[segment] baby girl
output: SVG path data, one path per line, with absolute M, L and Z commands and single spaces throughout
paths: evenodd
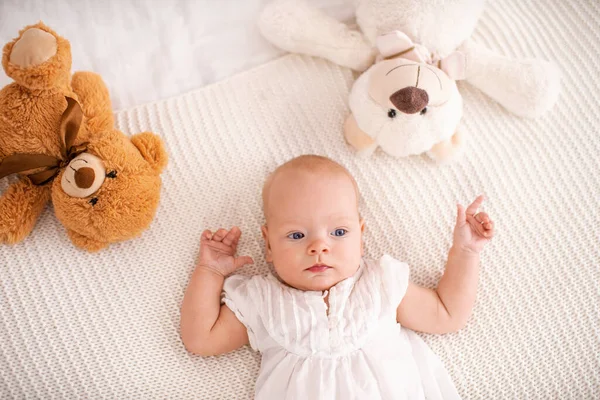
M 268 178 L 263 189 L 263 201 L 266 223 L 262 228 L 267 260 L 277 273 L 250 277 L 230 274 L 244 265 L 253 263 L 252 257 L 235 255 L 241 232 L 237 227 L 202 232 L 199 260 L 186 291 L 181 310 L 181 337 L 188 351 L 205 356 L 223 354 L 247 344 L 262 354 L 261 368 L 256 384 L 256 399 L 458 399 L 457 391 L 440 361 L 414 331 L 439 334 L 456 331 L 465 325 L 472 311 L 478 282 L 479 254 L 494 235 L 494 225 L 486 213 L 477 211 L 484 198 L 480 195 L 466 209 L 458 203 L 456 223 L 444 273 L 436 290 L 425 288 L 409 282 L 409 266 L 386 255 L 377 260 L 363 258 L 363 236 L 365 225 L 358 212 L 359 193 L 356 182 L 344 167 L 326 157 L 305 155 L 293 159 L 277 168 Z

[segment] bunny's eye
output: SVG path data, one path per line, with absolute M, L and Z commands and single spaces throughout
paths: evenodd
M 387 114 L 389 118 L 395 118 L 396 114 L 396 110 L 392 109 L 390 109 Z
M 425 108 L 424 108 L 421 110 L 420 115 L 422 115 L 426 114 L 428 109 L 427 108 L 426 106 Z

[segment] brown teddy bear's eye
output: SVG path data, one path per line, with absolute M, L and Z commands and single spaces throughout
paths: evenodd
M 89 203 L 93 206 L 95 206 L 98 201 L 98 199 L 99 198 L 96 197 L 92 198 L 90 201 L 89 199 Z
M 110 172 L 105 176 L 108 178 L 115 178 L 117 177 L 117 173 L 116 171 L 112 171 Z

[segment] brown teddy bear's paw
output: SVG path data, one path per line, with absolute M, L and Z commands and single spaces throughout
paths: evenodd
M 71 81 L 72 89 L 77 95 L 82 108 L 86 117 L 87 125 L 91 132 L 98 132 L 113 129 L 114 125 L 114 118 L 108 89 L 105 84 L 100 75 L 87 71 L 80 71 L 73 74 Z
M 30 233 L 30 231 L 23 229 L 15 231 L 10 230 L 6 230 L 7 227 L 0 226 L 0 244 L 15 244 L 20 242 L 24 240 Z
M 27 179 L 23 179 L 9 186 L 8 190 L 0 197 L 0 243 L 14 244 L 20 242 L 31 233 L 39 217 L 50 198 L 50 189 L 46 186 L 35 186 Z
M 34 25 L 28 26 L 21 30 L 18 37 L 4 46 L 2 64 L 6 74 L 19 84 L 30 89 L 46 89 L 59 86 L 68 89 L 71 64 L 71 55 L 69 42 L 58 35 L 48 27 L 41 22 Z
M 19 242 L 18 238 L 11 235 L 6 226 L 4 226 L 0 225 L 0 244 L 14 244 Z
M 14 45 L 10 54 L 10 62 L 18 66 L 25 68 L 39 65 L 47 61 L 57 53 L 57 40 L 53 35 L 38 28 L 30 28 L 24 32 Z

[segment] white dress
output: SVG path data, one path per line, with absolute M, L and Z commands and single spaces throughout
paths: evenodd
M 282 283 L 272 274 L 249 277 L 234 275 L 225 279 L 222 300 L 247 328 L 251 347 L 262 354 L 261 368 L 256 384 L 256 399 L 296 399 L 300 400 L 335 399 L 460 399 L 447 372 L 438 358 L 414 332 L 400 326 L 396 321 L 396 309 L 406 291 L 409 275 L 408 265 L 385 255 L 379 261 L 364 259 L 359 269 L 354 275 L 331 288 L 329 292 L 329 313 L 323 297 L 326 293 L 294 289 Z

